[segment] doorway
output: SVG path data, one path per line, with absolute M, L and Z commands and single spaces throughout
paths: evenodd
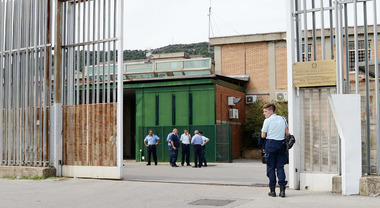
M 136 143 L 136 93 L 134 89 L 124 89 L 124 98 L 123 119 L 124 119 L 123 124 L 124 131 L 123 146 L 123 159 L 135 159 Z

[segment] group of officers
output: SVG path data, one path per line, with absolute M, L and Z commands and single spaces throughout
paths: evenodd
M 267 104 L 263 106 L 263 113 L 266 119 L 265 120 L 261 132 L 261 137 L 266 140 L 264 147 L 265 149 L 265 160 L 267 167 L 267 176 L 269 179 L 269 184 L 270 192 L 267 194 L 272 197 L 276 197 L 276 192 L 275 190 L 277 182 L 280 187 L 280 192 L 278 196 L 285 197 L 285 191 L 287 183 L 285 173 L 284 166 L 288 161 L 287 149 L 284 138 L 289 136 L 288 125 L 284 117 L 276 115 L 275 111 L 277 107 L 273 104 Z M 203 136 L 201 131 L 196 130 L 193 137 L 189 134 L 186 128 L 180 138 L 178 136 L 178 131 L 175 127 L 172 132 L 168 135 L 167 140 L 170 152 L 170 163 L 172 167 L 178 167 L 176 164 L 178 153 L 178 149 L 182 148 L 182 161 L 181 165 L 184 166 L 185 159 L 188 166 L 190 166 L 189 158 L 190 154 L 190 144 L 192 144 L 194 148 L 194 157 L 195 163 L 194 168 L 200 168 L 202 165 L 207 166 L 205 156 L 205 144 L 210 140 Z M 150 165 L 150 158 L 152 153 L 156 165 L 157 165 L 156 146 L 160 140 L 156 135 L 154 135 L 152 130 L 149 130 L 149 135 L 145 138 L 144 142 L 148 149 L 148 165 Z
M 201 168 L 202 166 L 207 167 L 207 162 L 205 157 L 206 143 L 209 142 L 209 138 L 203 136 L 202 131 L 195 130 L 193 138 L 190 134 L 187 129 L 184 129 L 184 133 L 179 137 L 178 134 L 178 130 L 179 129 L 175 128 L 168 134 L 167 138 L 168 146 L 170 155 L 169 156 L 170 165 L 173 167 L 180 167 L 175 163 L 177 162 L 178 154 L 179 149 L 181 149 L 182 157 L 181 165 L 184 166 L 186 161 L 186 166 L 191 166 L 190 161 L 190 145 L 193 145 L 194 155 L 194 164 L 193 168 Z M 149 133 L 144 140 L 144 144 L 148 147 L 148 161 L 147 165 L 151 165 L 151 156 L 153 153 L 153 158 L 156 166 L 157 164 L 157 158 L 156 147 L 160 140 L 160 139 L 157 135 L 153 134 L 153 130 L 149 130 Z

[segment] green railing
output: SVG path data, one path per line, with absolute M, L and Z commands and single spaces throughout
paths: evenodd
M 231 126 L 227 124 L 220 125 L 204 125 L 182 126 L 176 126 L 179 132 L 179 136 L 182 134 L 184 129 L 187 128 L 193 137 L 193 132 L 196 130 L 200 130 L 204 133 L 202 134 L 211 140 L 206 144 L 206 155 L 205 155 L 207 162 L 232 162 L 232 141 Z M 169 162 L 169 151 L 167 141 L 166 142 L 167 135 L 171 132 L 174 127 L 170 126 L 154 126 L 152 127 L 149 126 L 145 127 L 138 127 L 137 131 L 136 146 L 136 161 L 141 161 L 143 155 L 147 159 L 147 148 L 144 144 L 144 139 L 148 133 L 149 129 L 152 129 L 154 133 L 160 138 L 160 142 L 157 146 L 157 157 L 159 162 Z M 191 145 L 190 154 L 190 158 L 192 164 L 194 156 L 193 147 Z M 178 165 L 181 161 L 182 157 L 180 149 L 179 151 L 177 163 Z

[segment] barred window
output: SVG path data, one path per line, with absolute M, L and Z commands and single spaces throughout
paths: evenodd
M 355 69 L 355 43 L 354 41 L 350 41 L 349 44 L 349 57 L 350 71 L 354 71 Z M 359 40 L 358 43 L 358 62 L 362 62 L 365 61 L 365 47 L 364 40 Z M 368 58 L 371 59 L 371 41 L 368 41 Z
M 302 60 L 303 62 L 307 61 L 311 61 L 312 59 L 312 44 L 308 44 L 307 55 L 307 60 L 305 60 L 305 47 L 303 43 L 302 46 Z

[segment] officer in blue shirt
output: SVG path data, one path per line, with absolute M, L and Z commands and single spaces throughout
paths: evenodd
M 172 132 L 173 134 L 170 135 L 169 140 L 171 144 L 172 147 L 171 152 L 171 157 L 170 162 L 172 167 L 179 167 L 176 164 L 177 159 L 178 155 L 178 150 L 180 147 L 180 141 L 178 136 L 178 132 L 177 128 L 174 128 Z
M 286 147 L 284 143 L 285 137 L 289 135 L 288 126 L 285 118 L 274 113 L 276 109 L 275 104 L 266 104 L 263 108 L 263 113 L 266 118 L 264 122 L 261 134 L 262 138 L 266 138 L 265 151 L 265 157 L 267 168 L 267 175 L 269 179 L 269 183 L 270 191 L 267 195 L 274 197 L 276 196 L 275 188 L 276 184 L 276 173 L 277 171 L 278 183 L 280 186 L 280 192 L 279 196 L 285 197 L 285 187 L 287 184 L 284 167 L 287 161 L 287 153 Z
M 156 146 L 159 143 L 160 139 L 158 136 L 154 135 L 152 130 L 149 130 L 149 133 L 144 140 L 144 144 L 148 147 L 148 162 L 147 164 L 148 166 L 151 165 L 151 154 L 153 154 L 153 158 L 155 162 L 155 165 L 157 165 L 157 161 Z
M 198 130 L 197 129 L 194 133 L 194 135 L 191 141 L 191 144 L 193 144 L 194 152 L 194 160 L 195 166 L 194 164 L 193 168 L 201 168 L 202 164 L 202 151 L 201 146 L 203 143 L 202 136 L 200 135 Z M 199 164 L 198 162 L 199 159 Z
M 184 129 L 184 133 L 182 134 L 180 138 L 182 153 L 182 160 L 181 165 L 184 166 L 184 163 L 186 160 L 187 166 L 190 166 L 190 151 L 191 135 L 189 134 L 187 129 Z
M 205 155 L 206 145 L 207 142 L 209 142 L 209 138 L 208 138 L 204 136 L 203 137 L 203 132 L 201 131 L 199 131 L 199 134 L 202 138 L 201 153 L 202 151 L 201 164 L 205 167 L 207 167 L 207 163 Z

